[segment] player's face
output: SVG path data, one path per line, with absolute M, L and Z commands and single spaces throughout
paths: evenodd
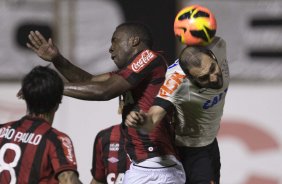
M 111 41 L 111 46 L 109 50 L 112 60 L 114 61 L 118 68 L 122 68 L 126 65 L 128 61 L 132 56 L 132 46 L 130 43 L 128 33 L 127 35 L 125 30 L 124 32 L 124 28 L 119 28 L 118 30 L 117 28 L 113 35 Z
M 207 55 L 205 54 L 204 53 L 201 57 L 202 65 L 199 67 L 194 67 L 189 70 L 190 76 L 189 74 L 189 79 L 196 85 L 200 88 L 206 88 L 217 89 L 221 88 L 223 84 L 222 73 L 216 61 Z

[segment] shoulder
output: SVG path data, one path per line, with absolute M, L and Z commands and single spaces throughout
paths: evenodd
M 62 142 L 66 141 L 71 142 L 71 139 L 66 133 L 62 132 L 55 128 L 51 127 L 49 134 L 47 135 L 49 140 L 51 140 L 51 142 L 61 141 Z
M 68 159 L 73 162 L 74 162 L 73 157 L 74 159 L 74 153 L 73 149 L 74 149 L 73 143 L 71 139 L 67 134 L 60 131 L 54 128 L 52 128 L 52 129 L 48 136 L 48 140 L 50 141 L 52 146 L 51 145 L 51 150 L 63 150 L 63 152 L 64 154 L 69 156 Z
M 113 132 L 119 132 L 121 127 L 120 126 L 122 125 L 115 125 L 111 126 L 101 130 L 102 131 L 99 131 L 96 137 L 102 137 L 106 135 L 109 135 Z
M 177 73 L 181 75 L 185 75 L 185 74 L 182 70 L 179 64 L 179 59 L 177 59 L 174 63 L 169 66 L 166 72 L 166 75 L 167 77 L 173 74 Z
M 133 72 L 138 73 L 141 71 L 149 65 L 156 62 L 157 61 L 163 61 L 165 65 L 166 63 L 166 62 L 164 58 L 158 53 L 148 49 L 146 49 L 139 53 L 132 61 L 129 65 L 128 68 L 132 70 Z
M 168 71 L 173 70 L 175 70 L 179 65 L 179 59 L 176 59 L 175 62 L 168 67 Z

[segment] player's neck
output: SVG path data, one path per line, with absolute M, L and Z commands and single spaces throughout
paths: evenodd
M 43 119 L 50 123 L 52 125 L 54 117 L 55 112 L 54 114 L 54 112 L 49 112 L 51 113 L 37 114 L 39 115 L 31 114 L 27 114 L 32 117 L 37 118 Z

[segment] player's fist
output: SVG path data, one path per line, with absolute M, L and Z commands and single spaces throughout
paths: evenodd
M 125 122 L 126 126 L 135 128 L 139 128 L 144 123 L 146 115 L 143 111 L 138 112 L 134 111 L 131 111 L 127 116 Z

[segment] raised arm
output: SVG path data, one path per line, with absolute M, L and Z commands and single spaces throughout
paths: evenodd
M 58 176 L 58 179 L 60 184 L 82 184 L 82 183 L 78 178 L 77 173 L 76 173 L 73 171 L 65 171 L 61 172 Z
M 67 96 L 79 99 L 85 100 L 102 101 L 109 100 L 118 96 L 122 94 L 128 90 L 132 88 L 132 85 L 126 80 L 122 77 L 114 74 L 110 76 L 109 75 L 107 80 L 99 81 L 101 82 L 94 81 L 79 83 L 69 83 L 65 84 L 64 93 L 65 96 Z
M 52 62 L 59 72 L 70 82 L 83 82 L 90 81 L 94 76 L 78 67 L 74 65 L 63 56 L 61 54 L 58 49 L 53 42 L 51 38 L 50 39 L 49 37 L 48 42 L 39 31 L 31 31 L 29 35 L 28 36 L 30 43 L 26 43 L 27 47 L 34 51 L 40 58 L 46 61 L 51 62 Z

